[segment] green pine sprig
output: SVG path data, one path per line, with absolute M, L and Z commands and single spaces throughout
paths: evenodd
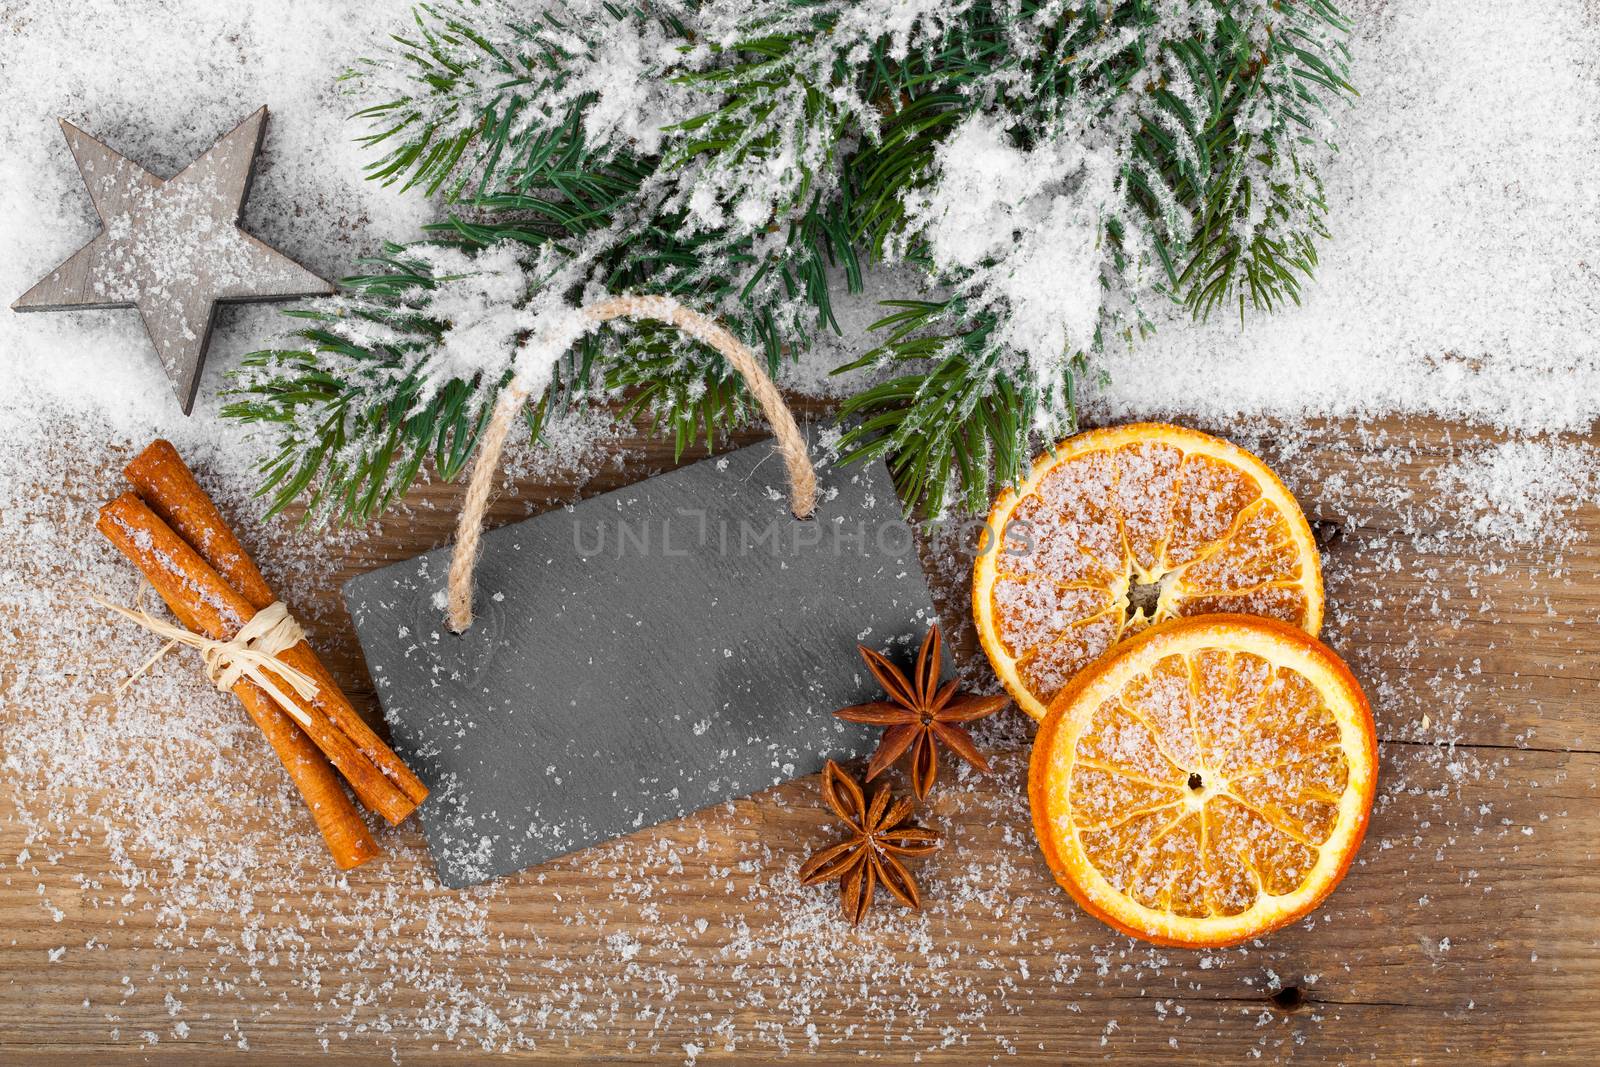
M 935 513 L 954 499 L 971 508 L 1021 476 L 1040 441 L 1074 430 L 1076 382 L 1099 343 L 1126 343 L 1147 328 L 1140 303 L 1170 298 L 1201 318 L 1224 306 L 1268 310 L 1298 299 L 1329 230 L 1322 177 L 1334 104 L 1355 94 L 1347 79 L 1349 26 L 1329 0 L 1192 0 L 1194 32 L 1166 35 L 1182 5 L 1146 0 L 981 0 L 923 13 L 911 27 L 874 27 L 846 0 L 618 3 L 566 0 L 527 18 L 510 6 L 446 0 L 422 5 L 384 59 L 357 64 L 347 83 L 366 94 L 373 178 L 440 196 L 452 212 L 420 245 L 391 247 L 335 299 L 298 312 L 299 332 L 246 360 L 225 415 L 252 424 L 269 443 L 262 484 L 276 509 L 303 500 L 311 513 L 360 522 L 391 506 L 430 463 L 444 479 L 460 475 L 508 371 L 438 383 L 424 369 L 453 324 L 430 304 L 429 246 L 479 255 L 510 247 L 528 270 L 525 296 L 580 301 L 586 291 L 666 293 L 715 315 L 765 355 L 772 369 L 832 328 L 834 286 L 859 291 L 867 264 L 888 259 L 922 265 L 938 297 L 889 301 L 872 348 L 842 370 L 877 368 L 882 377 L 842 403 L 846 456 L 887 458 L 908 508 Z M 1009 138 L 1026 152 L 1076 124 L 1130 124 L 1117 189 L 1102 218 L 1107 286 L 1123 288 L 1132 310 L 1059 359 L 1023 358 L 1002 340 L 1012 309 L 983 273 L 945 268 L 906 205 L 939 179 L 939 152 L 963 123 L 978 115 L 1004 115 Z M 717 354 L 662 327 L 602 329 L 568 352 L 528 418 L 535 434 L 588 398 L 609 397 L 671 434 L 680 450 L 751 415 L 742 385 Z M 650 42 L 646 83 L 676 95 L 659 140 L 640 146 L 591 123 L 611 87 L 609 50 L 630 34 Z

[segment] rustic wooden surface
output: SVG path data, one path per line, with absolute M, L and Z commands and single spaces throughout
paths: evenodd
M 1323 533 L 1331 615 L 1326 636 L 1372 686 L 1382 748 L 1381 796 L 1361 859 L 1316 921 L 1276 933 L 1264 948 L 1211 961 L 1178 951 L 1122 952 L 1102 976 L 1091 961 L 1070 985 L 1047 979 L 1061 949 L 1112 941 L 1057 890 L 1030 846 L 1016 840 L 1026 813 L 1001 825 L 964 827 L 959 862 L 981 865 L 1003 855 L 1027 874 L 1003 902 L 965 908 L 962 929 L 933 930 L 933 939 L 1004 938 L 1020 908 L 1034 930 L 1050 925 L 1053 945 L 1016 943 L 1017 975 L 1003 1006 L 970 1028 L 956 1021 L 963 1005 L 945 1005 L 909 1043 L 889 1042 L 867 1024 L 859 1048 L 837 1038 L 854 1019 L 831 1017 L 825 1000 L 812 1018 L 828 1037 L 814 1055 L 832 1062 L 871 1056 L 927 1062 L 1014 1061 L 1233 1062 L 1249 1058 L 1317 1063 L 1593 1063 L 1600 1057 L 1600 869 L 1596 865 L 1600 771 L 1600 513 L 1586 507 L 1570 517 L 1584 535 L 1558 553 L 1548 543 L 1514 551 L 1419 543 L 1415 528 L 1438 491 L 1434 468 L 1464 445 L 1493 439 L 1470 429 L 1420 420 L 1361 428 L 1333 420 L 1288 444 L 1264 434 L 1263 454 L 1281 468 Z M 35 879 L 4 877 L 0 896 L 0 1063 L 215 1063 L 226 1051 L 219 1042 L 164 1042 L 154 1049 L 110 1040 L 103 1015 L 80 1006 L 114 1002 L 124 974 L 171 980 L 153 948 L 76 955 L 46 971 L 38 966 L 49 946 L 86 938 L 118 917 L 79 908 L 54 925 L 39 912 Z M 507 1058 L 467 1052 L 449 1041 L 361 1032 L 324 1050 L 307 1035 L 324 1023 L 293 989 L 288 964 L 265 964 L 267 984 L 284 990 L 272 1003 L 244 1004 L 215 990 L 189 989 L 187 1010 L 246 1019 L 255 1062 L 399 1057 L 406 1064 L 553 1058 L 681 1061 L 694 1005 L 679 1003 L 668 1031 L 610 1026 Z M 710 918 L 714 938 L 730 906 L 723 869 L 739 862 L 741 837 L 816 841 L 821 833 L 807 781 L 740 802 L 737 820 L 719 809 L 635 836 L 684 844 L 684 874 L 655 906 Z M 563 916 L 602 913 L 625 930 L 629 909 L 596 888 L 580 854 L 511 883 L 491 922 L 548 938 L 552 953 L 581 957 L 588 934 Z M 342 563 L 347 576 L 447 541 L 458 490 L 434 485 Z M 524 480 L 497 501 L 491 524 L 630 482 L 673 463 L 667 450 L 643 436 L 624 442 L 630 458 L 578 486 Z M 331 668 L 370 709 L 371 689 L 333 588 L 296 591 Z M 106 858 L 91 846 L 44 872 L 53 900 L 71 900 L 75 880 L 106 869 Z M 1024 790 L 1025 752 L 1016 750 L 981 788 L 1001 807 Z M 123 1034 L 168 1024 L 158 995 L 120 1006 Z M 750 1042 L 728 1055 L 712 1039 L 699 1062 L 748 1062 L 774 1054 L 770 1046 Z M 684 971 L 685 998 L 739 980 Z M 411 864 L 427 862 L 412 830 L 385 838 Z M 951 614 L 966 611 L 960 583 L 945 580 L 938 591 Z M 940 1026 L 983 1032 L 941 1049 Z M 0 817 L 0 854 L 16 854 L 18 843 Z M 982 963 L 957 959 L 943 966 L 956 979 Z M 1445 691 L 1468 694 L 1462 707 L 1438 707 Z M 152 924 L 150 914 L 130 909 L 128 924 Z M 338 930 L 322 933 L 332 952 L 342 944 Z M 1406 445 L 1399 467 L 1387 446 Z M 530 972 L 529 990 L 550 979 Z

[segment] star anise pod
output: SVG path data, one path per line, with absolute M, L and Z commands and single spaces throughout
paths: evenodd
M 868 783 L 912 748 L 912 784 L 918 800 L 925 799 L 935 780 L 938 766 L 938 741 L 984 773 L 991 768 L 962 724 L 993 714 L 1009 701 L 1006 696 L 974 696 L 959 691 L 956 679 L 939 686 L 941 636 L 937 626 L 932 626 L 920 648 L 912 678 L 908 679 L 894 664 L 874 650 L 858 645 L 859 651 L 890 700 L 853 706 L 834 712 L 837 717 L 847 721 L 884 726 L 884 732 L 866 771 Z
M 940 840 L 933 831 L 908 823 L 913 804 L 909 797 L 894 802 L 888 787 L 877 788 L 869 802 L 859 784 L 831 758 L 823 770 L 821 789 L 825 801 L 853 832 L 851 837 L 812 854 L 799 871 L 802 884 L 810 885 L 839 878 L 842 907 L 854 925 L 858 925 L 872 903 L 876 886 L 881 884 L 905 905 L 915 910 L 921 907 L 915 879 L 895 855 L 920 856 L 938 849 Z

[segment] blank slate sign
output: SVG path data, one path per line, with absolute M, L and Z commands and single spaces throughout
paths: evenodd
M 420 815 L 443 882 L 454 887 L 473 884 L 820 769 L 825 759 L 865 756 L 875 744 L 875 730 L 833 719 L 833 710 L 880 696 L 855 649 L 859 641 L 907 662 L 934 615 L 909 529 L 883 462 L 821 469 L 817 515 L 803 522 L 789 514 L 784 466 L 765 442 L 491 532 L 476 571 L 478 619 L 464 636 L 449 632 L 441 610 L 449 547 L 354 578 L 343 589 L 397 749 L 433 790 Z

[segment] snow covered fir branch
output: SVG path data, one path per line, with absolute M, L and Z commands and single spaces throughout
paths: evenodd
M 443 198 L 451 213 L 420 242 L 393 246 L 337 296 L 299 310 L 301 330 L 245 361 L 226 415 L 258 425 L 269 446 L 264 485 L 279 508 L 297 499 L 336 519 L 365 520 L 396 500 L 430 458 L 445 479 L 461 473 L 495 400 L 546 315 L 610 293 L 666 293 L 719 318 L 778 367 L 836 326 L 831 295 L 861 289 L 863 272 L 897 264 L 919 273 L 926 288 L 890 303 L 852 368 L 876 368 L 872 383 L 841 404 L 848 457 L 886 455 L 908 508 L 936 514 L 958 496 L 975 505 L 1020 474 L 1034 443 L 1074 428 L 1074 384 L 1100 346 L 1137 343 L 1153 301 L 1179 301 L 1200 316 L 1296 302 L 1327 234 L 1321 174 L 1332 152 L 1335 106 L 1354 94 L 1347 80 L 1346 22 L 1328 0 L 680 0 L 632 5 L 585 0 L 444 0 L 421 7 L 384 53 L 349 72 L 375 154 L 371 176 Z M 549 389 L 528 414 L 533 433 L 583 399 L 619 396 L 685 445 L 749 417 L 748 398 L 718 355 L 663 326 L 602 329 L 552 361 Z

